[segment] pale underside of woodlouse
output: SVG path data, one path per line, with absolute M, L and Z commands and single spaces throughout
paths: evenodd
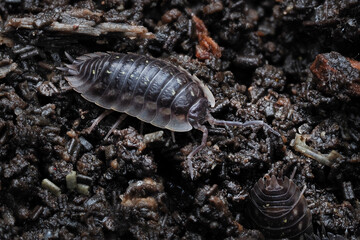
M 263 233 L 267 239 L 278 239 L 282 238 L 301 239 L 304 233 L 311 234 L 312 232 L 312 217 L 310 211 L 307 207 L 307 202 L 303 195 L 306 188 L 304 187 L 301 191 L 291 179 L 285 177 L 285 179 L 277 178 L 273 175 L 266 179 L 262 178 L 255 184 L 250 193 L 250 198 L 252 206 L 249 209 L 249 214 L 252 220 L 259 228 Z
M 70 85 L 86 99 L 104 108 L 128 114 L 155 126 L 177 132 L 186 132 L 194 128 L 203 132 L 202 143 L 187 156 L 187 163 L 192 179 L 193 173 L 191 159 L 205 146 L 208 135 L 208 130 L 203 124 L 207 121 L 212 125 L 216 125 L 245 127 L 253 125 L 261 126 L 279 137 L 279 133 L 262 121 L 255 120 L 242 123 L 240 122 L 218 120 L 213 118 L 210 113 L 209 108 L 215 105 L 214 97 L 206 85 L 201 82 L 198 78 L 190 74 L 185 70 L 166 61 L 142 55 L 132 54 L 95 52 L 73 59 L 69 54 L 65 53 L 71 63 L 59 69 L 69 74 L 66 78 Z

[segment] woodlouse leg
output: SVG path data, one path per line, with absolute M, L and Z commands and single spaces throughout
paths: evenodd
M 127 115 L 125 114 L 121 114 L 117 121 L 115 123 L 111 128 L 105 137 L 104 139 L 105 141 L 118 126 L 122 121 L 126 119 Z
M 201 144 L 194 149 L 187 157 L 187 163 L 189 170 L 191 179 L 194 179 L 194 171 L 192 163 L 193 158 L 201 149 L 205 147 L 207 141 L 208 135 L 208 130 L 205 126 L 201 125 L 197 126 L 195 126 L 193 127 L 203 132 L 202 140 Z
M 139 132 L 142 136 L 143 134 L 144 126 L 144 122 L 141 121 L 140 124 L 140 130 Z
M 173 143 L 177 142 L 176 141 L 175 137 L 175 133 L 172 131 L 171 130 L 171 135 Z
M 90 127 L 84 130 L 87 134 L 91 133 L 91 132 L 102 120 L 104 118 L 112 112 L 112 110 L 105 110 L 103 113 L 96 118 Z

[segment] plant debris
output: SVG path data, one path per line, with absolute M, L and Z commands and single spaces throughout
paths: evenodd
M 236 1 L 220 0 L 208 1 L 88 0 L 72 1 L 0 0 L 0 239 L 265 239 L 261 229 L 250 223 L 247 211 L 250 192 L 257 180 L 265 175 L 289 176 L 295 167 L 294 184 L 306 187 L 303 195 L 312 214 L 313 233 L 307 236 L 313 239 L 340 238 L 358 239 L 360 235 L 360 103 L 359 99 L 360 5 L 359 0 L 296 1 L 292 0 Z M 208 143 L 191 161 L 197 176 L 191 181 L 185 158 L 201 140 L 201 133 L 194 131 L 173 134 L 131 117 L 124 118 L 111 135 L 106 135 L 121 116 L 115 112 L 107 115 L 90 133 L 86 131 L 97 117 L 103 113 L 103 109 L 85 100 L 68 85 L 62 73 L 57 68 L 68 62 L 65 51 L 74 58 L 89 53 L 106 51 L 145 55 L 164 60 L 183 68 L 206 84 L 215 97 L 216 105 L 211 110 L 214 118 L 235 121 L 263 120 L 282 135 L 281 141 L 259 127 L 237 128 L 205 125 L 209 130 Z
M 317 87 L 321 90 L 328 94 L 333 94 L 341 99 L 348 99 L 347 94 L 351 97 L 360 97 L 360 64 L 358 61 L 347 58 L 334 51 L 330 53 L 322 54 L 318 55 L 313 63 L 310 68 L 312 72 L 316 77 L 317 81 Z
M 328 154 L 322 154 L 314 149 L 305 144 L 306 137 L 296 134 L 294 140 L 289 145 L 293 146 L 295 150 L 305 155 L 306 156 L 318 161 L 318 162 L 327 166 L 332 166 L 335 162 L 338 159 L 343 158 L 339 153 L 333 150 Z
M 128 37 L 132 37 L 155 38 L 154 34 L 148 32 L 147 28 L 140 26 L 136 26 L 124 23 L 100 22 L 103 12 L 93 12 L 87 9 L 77 9 L 75 8 L 69 11 L 59 12 L 48 11 L 45 13 L 40 13 L 36 16 L 19 18 L 17 17 L 9 17 L 4 26 L 7 32 L 13 31 L 16 29 L 27 29 L 31 30 L 38 29 L 43 29 L 50 32 L 59 32 L 81 34 L 92 36 L 98 36 L 116 32 L 123 33 Z
M 211 54 L 217 58 L 221 58 L 221 50 L 217 43 L 210 37 L 209 38 L 209 33 L 203 21 L 194 15 L 193 14 L 192 19 L 195 23 L 196 31 L 196 35 L 197 33 L 199 43 L 196 47 L 196 57 L 201 60 L 209 59 L 211 56 Z
M 55 196 L 60 196 L 61 192 L 61 189 L 55 184 L 49 180 L 47 179 L 43 179 L 41 184 L 43 188 L 47 189 L 52 192 Z
M 5 78 L 7 74 L 13 71 L 17 68 L 18 65 L 15 63 L 13 63 L 11 59 L 4 59 L 0 61 L 0 79 L 3 78 Z

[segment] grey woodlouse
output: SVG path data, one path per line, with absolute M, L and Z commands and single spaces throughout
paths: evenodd
M 266 179 L 262 178 L 255 184 L 250 193 L 250 202 L 249 215 L 253 222 L 257 225 L 260 230 L 265 235 L 266 239 L 278 239 L 282 238 L 299 239 L 303 238 L 303 234 L 312 234 L 313 230 L 312 225 L 312 216 L 309 209 L 307 207 L 307 202 L 303 195 L 306 188 L 305 186 L 301 191 L 292 180 L 286 177 L 284 179 L 276 178 L 273 174 L 271 177 L 267 175 Z
M 148 123 L 177 132 L 186 132 L 194 128 L 203 132 L 202 142 L 187 157 L 187 163 L 192 179 L 193 173 L 191 158 L 205 146 L 208 135 L 208 130 L 203 124 L 206 120 L 212 125 L 216 125 L 245 127 L 258 124 L 279 137 L 281 135 L 265 123 L 259 120 L 244 122 L 227 121 L 214 119 L 210 114 L 209 107 L 214 107 L 215 103 L 214 97 L 206 85 L 183 69 L 163 60 L 137 54 L 109 53 L 97 52 L 83 55 L 75 59 L 65 52 L 68 59 L 73 63 L 59 69 L 69 74 L 66 78 L 70 85 L 86 99 L 104 108 L 126 113 Z

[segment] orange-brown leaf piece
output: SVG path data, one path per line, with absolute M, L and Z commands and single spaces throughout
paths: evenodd
M 318 89 L 330 95 L 334 95 L 340 99 L 347 101 L 349 100 L 349 96 L 353 96 L 357 97 L 360 96 L 360 63 L 353 59 L 347 58 L 336 52 L 326 53 L 317 55 L 315 60 L 310 67 L 311 72 L 316 76 L 315 80 Z
M 221 49 L 217 43 L 210 37 L 209 38 L 209 33 L 203 21 L 194 15 L 193 14 L 192 19 L 195 23 L 196 29 L 196 35 L 197 33 L 199 43 L 196 47 L 196 57 L 201 60 L 209 59 L 212 55 L 216 57 L 216 58 L 220 58 L 221 56 Z

